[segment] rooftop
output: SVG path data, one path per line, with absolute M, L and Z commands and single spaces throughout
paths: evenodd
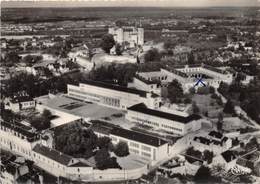
M 85 84 L 94 86 L 108 89 L 115 90 L 128 93 L 136 94 L 142 97 L 146 97 L 147 93 L 146 91 L 145 91 L 134 89 L 129 88 L 117 85 L 114 85 L 107 83 L 97 81 L 87 80 L 88 81 L 83 81 L 85 82 L 81 84 Z
M 73 158 L 70 156 L 53 149 L 49 148 L 39 144 L 38 144 L 33 148 L 33 152 L 34 151 L 51 159 L 63 165 L 68 165 Z
M 29 101 L 33 101 L 33 98 L 32 98 L 28 96 L 16 96 L 12 98 L 11 97 L 10 102 L 15 103 L 25 102 Z
M 223 158 L 224 158 L 227 163 L 235 159 L 236 159 L 237 155 L 236 151 L 228 150 L 222 153 L 221 154 Z
M 19 133 L 24 136 L 27 137 L 28 141 L 32 141 L 36 139 L 37 138 L 37 134 L 32 132 L 29 130 L 28 130 L 26 126 L 18 122 L 13 123 L 4 121 L 0 121 L 0 126 L 3 127 L 11 129 L 18 133 Z
M 139 112 L 150 115 L 155 116 L 166 119 L 183 123 L 185 124 L 190 122 L 194 120 L 198 120 L 201 119 L 201 116 L 194 114 L 187 116 L 188 117 L 181 116 L 174 114 L 169 113 L 156 110 L 150 109 L 145 106 L 145 104 L 141 103 L 136 105 L 135 105 L 128 108 L 128 110 Z
M 214 137 L 218 139 L 222 139 L 223 135 L 222 133 L 215 131 L 211 131 L 208 135 L 212 137 Z
M 118 136 L 131 140 L 138 142 L 156 147 L 158 147 L 167 143 L 168 142 L 164 140 L 157 137 L 156 137 L 146 134 L 134 131 L 120 128 L 119 128 L 116 127 L 112 129 L 111 134 L 114 135 Z
M 138 142 L 156 147 L 158 147 L 168 142 L 164 140 L 154 136 L 139 132 L 131 130 L 124 129 L 114 125 L 111 125 L 105 122 L 98 120 L 92 120 L 93 126 L 90 128 L 95 132 L 97 132 L 102 133 L 108 135 L 110 134 Z

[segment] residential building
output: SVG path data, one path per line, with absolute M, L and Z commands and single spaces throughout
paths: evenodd
M 125 110 L 129 107 L 136 104 L 141 103 L 145 103 L 149 107 L 154 109 L 159 108 L 160 103 L 161 99 L 158 95 L 144 91 L 128 88 L 117 85 L 114 85 L 106 83 L 94 81 L 89 80 L 79 84 L 79 86 L 72 85 L 68 84 L 67 87 L 68 93 L 67 91 L 68 96 L 78 99 L 95 103 L 115 108 L 119 109 L 123 109 Z
M 179 135 L 184 135 L 190 132 L 198 130 L 201 128 L 201 117 L 198 115 L 193 114 L 193 115 L 186 116 L 182 116 L 149 108 L 145 105 L 146 104 L 141 103 L 140 104 L 134 105 L 128 108 L 127 111 L 126 117 L 129 121 L 134 122 L 151 127 L 158 130 L 162 130 L 171 133 Z
M 212 151 L 216 154 L 219 154 L 226 151 L 232 147 L 232 141 L 231 139 L 224 136 L 222 135 L 224 134 L 215 131 L 211 131 L 208 135 L 209 136 L 204 137 L 200 136 L 196 137 L 195 136 L 192 142 L 192 145 L 197 149 L 202 152 L 206 150 L 208 150 Z
M 228 150 L 220 154 L 215 157 L 213 157 L 212 164 L 213 165 L 220 166 L 227 171 L 228 171 L 236 165 L 236 163 L 238 155 L 236 151 L 230 150 Z
M 22 110 L 30 109 L 34 109 L 36 104 L 34 99 L 25 94 L 19 94 L 12 97 L 5 99 L 5 103 L 4 105 L 5 109 L 8 109 L 13 111 L 14 112 L 20 112 Z

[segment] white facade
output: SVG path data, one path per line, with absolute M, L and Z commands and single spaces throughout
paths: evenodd
M 149 126 L 153 128 L 158 130 L 162 130 L 175 134 L 180 135 L 184 135 L 190 132 L 198 130 L 201 128 L 201 122 L 200 118 L 188 116 L 189 117 L 183 117 L 178 115 L 174 115 L 176 119 L 169 117 L 173 115 L 173 114 L 172 114 L 160 111 L 152 110 L 151 109 L 143 110 L 139 111 L 137 108 L 137 110 L 130 108 L 129 107 L 126 115 L 126 119 L 132 122 L 140 123 L 140 124 Z M 149 111 L 156 111 L 154 114 L 150 113 L 146 113 Z M 157 115 L 159 114 L 163 114 L 163 116 Z
M 14 112 L 20 112 L 22 110 L 31 109 L 35 108 L 35 102 L 32 98 L 32 100 L 24 101 L 15 101 L 15 102 L 10 99 L 9 99 L 5 101 L 5 109 L 8 109 Z
M 209 77 L 210 78 L 202 78 L 204 83 L 215 88 L 218 88 L 220 83 L 223 82 L 230 84 L 231 83 L 233 79 L 233 75 L 231 73 L 227 73 L 221 72 L 221 71 L 210 66 L 204 65 L 194 66 L 190 66 L 186 65 L 186 66 L 179 67 L 174 69 L 171 69 L 161 68 L 161 70 L 156 72 L 147 72 L 137 73 L 141 76 L 148 80 L 157 80 L 161 81 L 162 84 L 171 82 L 174 79 L 181 83 L 184 90 L 185 91 L 187 91 L 196 84 L 197 80 L 196 77 L 199 78 L 205 76 L 205 75 Z
M 159 84 L 155 82 L 150 81 L 146 81 L 146 79 L 143 79 L 143 80 L 139 77 L 134 77 L 132 83 L 128 83 L 128 87 L 131 88 L 133 88 L 149 92 L 152 92 L 160 96 L 161 96 L 161 89 L 162 91 L 160 84 Z
M 160 99 L 161 98 L 150 93 L 143 91 L 126 88 L 103 83 L 91 81 L 91 83 L 87 84 L 80 83 L 79 86 L 71 85 L 67 85 L 68 93 L 69 96 L 75 98 L 107 106 L 119 109 L 123 109 L 125 110 L 130 106 L 140 103 L 145 103 L 148 107 L 155 108 L 155 109 L 159 107 Z
M 136 47 L 134 46 L 141 45 L 141 47 L 144 43 L 144 30 L 143 28 L 127 27 L 120 28 L 116 27 L 112 27 L 114 28 L 109 28 L 108 33 L 113 35 L 114 39 L 117 43 L 121 44 L 124 42 L 128 42 L 130 47 L 131 48 Z

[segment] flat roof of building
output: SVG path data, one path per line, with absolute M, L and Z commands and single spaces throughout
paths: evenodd
M 128 108 L 128 110 L 139 112 L 141 113 L 150 115 L 155 116 L 166 119 L 179 122 L 185 124 L 190 122 L 191 121 L 201 119 L 201 116 L 194 114 L 190 115 L 186 117 L 161 111 L 156 110 L 147 108 L 144 103 L 140 103 L 140 104 L 135 105 Z
M 118 127 L 116 127 L 112 129 L 111 134 L 114 135 L 131 140 L 145 144 L 150 145 L 156 147 L 158 147 L 167 143 L 168 142 L 164 140 L 157 137 L 156 137 L 146 134 L 134 131 L 120 128 Z
M 47 147 L 39 144 L 38 144 L 33 148 L 33 152 L 34 151 L 51 159 L 63 165 L 68 165 L 73 158 L 73 157 L 70 156 L 58 151 Z
M 115 90 L 128 93 L 136 94 L 143 97 L 146 97 L 147 92 L 145 91 L 129 88 L 117 85 L 113 85 L 111 84 L 98 81 L 89 80 L 85 80 L 87 81 L 83 81 L 85 82 L 81 84 L 85 84 L 99 87 L 108 89 Z
M 109 135 L 109 134 L 117 136 L 128 139 L 134 141 L 149 145 L 156 147 L 158 147 L 167 143 L 168 142 L 160 138 L 147 134 L 144 133 L 126 129 L 119 127 L 120 126 L 111 125 L 106 122 L 98 120 L 92 120 L 93 126 L 91 126 L 91 129 L 95 132 L 103 133 L 104 134 Z

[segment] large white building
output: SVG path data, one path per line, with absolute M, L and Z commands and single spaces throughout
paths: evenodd
M 201 126 L 201 117 L 198 115 L 193 114 L 193 115 L 186 116 L 182 116 L 165 112 L 160 111 L 152 109 L 146 107 L 145 104 L 142 103 L 129 107 L 127 111 L 126 117 L 129 121 L 138 123 L 152 127 L 155 129 L 162 130 L 179 135 L 184 135 L 192 131 L 200 130 Z
M 116 144 L 120 142 L 124 142 L 128 144 L 130 154 L 131 153 L 139 156 L 149 161 L 153 164 L 166 159 L 171 155 L 171 151 L 170 146 L 168 142 L 160 138 L 150 135 L 131 130 L 129 130 L 117 127 L 112 127 L 101 122 L 101 125 L 97 119 L 92 122 L 96 122 L 91 126 L 91 129 L 100 137 L 110 137 L 112 141 L 113 144 Z
M 68 96 L 78 99 L 99 104 L 119 109 L 123 109 L 125 110 L 129 107 L 136 104 L 141 103 L 145 103 L 148 107 L 156 109 L 160 106 L 161 99 L 158 95 L 144 91 L 128 88 L 116 85 L 113 85 L 106 83 L 94 81 L 85 81 L 84 83 L 80 83 L 79 86 L 71 85 L 67 85 L 67 90 Z
M 211 86 L 215 88 L 218 88 L 221 82 L 224 82 L 229 84 L 232 82 L 233 78 L 233 74 L 227 72 L 207 65 L 202 64 L 200 65 L 192 65 L 178 66 L 174 68 L 170 67 L 161 68 L 160 71 L 146 72 L 139 72 L 137 75 L 147 80 L 148 81 L 160 81 L 162 86 L 166 85 L 174 79 L 181 83 L 184 90 L 184 91 L 188 91 L 190 87 L 194 87 L 199 78 L 202 78 L 203 83 L 204 83 L 209 86 Z
M 121 27 L 123 28 L 115 27 L 111 27 L 113 28 L 109 28 L 108 33 L 113 35 L 114 39 L 117 43 L 121 44 L 125 42 L 127 42 L 129 43 L 129 47 L 132 48 L 136 46 L 141 45 L 141 47 L 144 43 L 144 30 L 143 28 L 129 27 Z

